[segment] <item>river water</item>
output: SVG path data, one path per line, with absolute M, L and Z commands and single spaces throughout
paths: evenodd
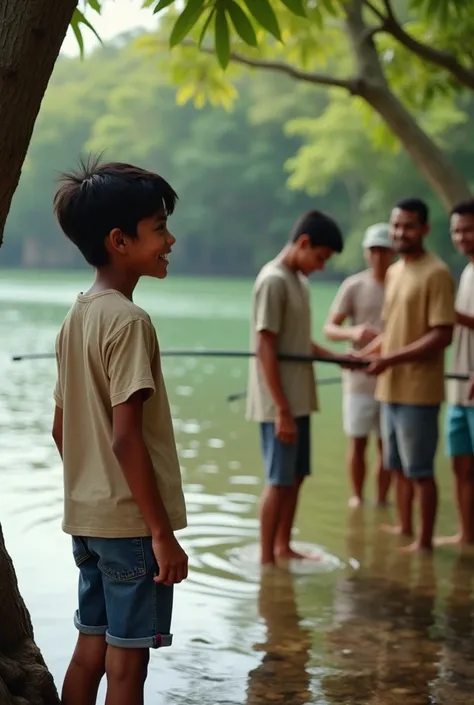
M 340 384 L 320 387 L 321 412 L 314 420 L 313 478 L 306 483 L 297 521 L 296 541 L 325 555 L 321 563 L 295 565 L 261 577 L 257 560 L 257 501 L 263 483 L 256 428 L 244 420 L 243 402 L 227 403 L 226 395 L 246 389 L 246 361 L 228 359 L 166 358 L 164 366 L 182 468 L 190 525 L 179 535 L 190 557 L 190 577 L 176 591 L 172 648 L 153 653 L 146 693 L 148 703 L 191 705 L 256 705 L 260 703 L 376 705 L 468 704 L 474 702 L 474 627 L 472 589 L 474 557 L 451 548 L 439 549 L 433 558 L 400 555 L 396 539 L 381 534 L 378 525 L 391 519 L 391 510 L 349 510 L 340 409 Z M 1 476 L 0 517 L 23 595 L 32 615 L 37 640 L 60 688 L 76 636 L 71 617 L 76 605 L 77 573 L 70 551 L 70 539 L 61 532 L 62 492 L 60 464 L 50 435 L 55 368 L 53 360 L 11 362 L 12 354 L 52 351 L 57 330 L 76 293 L 89 287 L 90 273 L 42 273 L 3 271 L 0 281 L 0 472 Z M 166 282 L 144 282 L 135 298 L 154 318 L 162 348 L 192 348 L 247 349 L 250 281 L 169 278 Z M 442 497 L 438 532 L 452 532 L 455 527 L 451 475 L 441 447 L 438 466 Z M 314 330 L 317 338 L 335 287 L 313 284 Z M 318 378 L 333 377 L 338 371 L 318 365 Z

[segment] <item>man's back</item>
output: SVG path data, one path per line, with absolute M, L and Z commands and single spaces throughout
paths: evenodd
M 290 271 L 280 260 L 273 260 L 262 268 L 256 280 L 253 293 L 250 341 L 251 350 L 255 352 L 258 333 L 264 330 L 274 333 L 277 337 L 277 352 L 298 355 L 312 355 L 310 301 L 307 280 L 303 275 Z M 295 417 L 308 415 L 317 408 L 314 373 L 311 364 L 282 362 L 280 366 L 281 382 L 292 412 Z M 275 421 L 275 407 L 256 358 L 250 361 L 248 393 L 247 417 L 252 420 L 262 422 Z
M 387 276 L 383 314 L 385 329 L 382 351 L 382 355 L 389 355 L 418 340 L 429 332 L 432 328 L 442 326 L 452 326 L 454 322 L 454 310 L 453 301 L 454 283 L 447 267 L 438 257 L 430 253 L 426 253 L 414 260 L 400 260 L 389 269 Z M 444 396 L 444 349 L 423 361 L 398 364 L 388 368 L 378 379 L 376 395 L 379 400 L 392 403 L 429 405 L 442 403 Z
M 148 315 L 115 289 L 95 294 L 80 295 L 66 317 L 57 339 L 58 381 L 55 392 L 55 403 L 63 409 L 63 452 L 65 492 L 64 531 L 73 535 L 109 538 L 147 536 L 149 532 L 117 460 L 112 447 L 112 408 L 125 401 L 137 390 L 147 390 L 147 400 L 143 407 L 143 436 L 154 466 L 158 486 L 167 510 L 173 531 L 186 526 L 186 515 L 169 405 L 162 375 L 158 344 L 155 332 Z

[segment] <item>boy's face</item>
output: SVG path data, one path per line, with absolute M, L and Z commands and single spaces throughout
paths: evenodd
M 395 257 L 395 252 L 391 249 L 384 247 L 377 247 L 367 248 L 364 253 L 367 264 L 375 271 L 385 271 L 393 264 Z
M 302 235 L 296 243 L 298 247 L 298 268 L 305 276 L 309 276 L 316 271 L 320 271 L 324 270 L 326 263 L 335 252 L 327 246 L 320 246 L 312 247 L 311 242 L 308 236 Z
M 118 237 L 114 237 L 114 230 L 111 234 L 114 241 L 114 246 L 121 254 L 126 256 L 126 266 L 137 276 L 149 276 L 155 278 L 163 279 L 167 276 L 168 256 L 176 240 L 174 236 L 168 231 L 167 218 L 163 211 L 142 220 L 137 223 L 137 238 L 129 238 L 120 233 Z
M 454 245 L 459 252 L 469 257 L 474 257 L 474 214 L 462 214 L 464 215 L 455 214 L 451 215 L 450 227 L 451 237 Z

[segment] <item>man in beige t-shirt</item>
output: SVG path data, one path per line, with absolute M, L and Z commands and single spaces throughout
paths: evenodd
M 474 544 L 474 402 L 470 396 L 468 382 L 452 380 L 447 384 L 448 404 L 446 419 L 446 443 L 447 453 L 451 458 L 455 481 L 456 491 L 455 495 L 460 525 L 460 530 L 455 536 L 437 540 L 442 543 Z M 450 226 L 452 241 L 457 250 L 470 259 L 461 276 L 456 297 L 456 322 L 454 337 L 452 372 L 461 375 L 469 375 L 474 369 L 474 199 L 459 204 L 452 210 Z
M 262 454 L 267 474 L 267 484 L 262 495 L 260 512 L 261 530 L 261 564 L 274 564 L 277 558 L 289 559 L 305 557 L 291 548 L 290 541 L 300 488 L 304 478 L 310 474 L 310 415 L 318 409 L 312 363 L 278 361 L 278 354 L 332 356 L 331 352 L 312 342 L 310 302 L 307 278 L 311 273 L 322 269 L 333 253 L 342 251 L 343 243 L 339 228 L 330 217 L 318 211 L 311 211 L 299 219 L 294 227 L 288 243 L 276 258 L 264 266 L 258 275 L 254 286 L 250 340 L 250 347 L 257 355 L 250 363 L 247 400 L 247 418 L 260 424 Z
M 451 342 L 454 320 L 454 283 L 447 267 L 439 258 L 424 250 L 424 239 L 429 231 L 427 204 L 417 199 L 404 199 L 392 210 L 390 222 L 392 242 L 401 259 L 388 270 L 383 311 L 384 333 L 359 354 L 372 361 L 367 373 L 378 375 L 376 397 L 382 404 L 382 433 L 385 468 L 396 472 L 399 527 L 386 527 L 390 531 L 410 536 L 413 532 L 412 507 L 415 485 L 420 503 L 420 527 L 418 539 L 406 550 L 431 550 L 437 507 L 437 487 L 434 476 L 434 464 L 438 441 L 438 419 L 440 406 L 444 398 L 444 352 Z
M 157 337 L 149 315 L 132 302 L 134 289 L 142 275 L 162 279 L 167 276 L 168 258 L 176 238 L 168 231 L 167 216 L 173 212 L 177 196 L 169 184 L 160 176 L 127 164 L 90 162 L 74 174 L 65 174 L 55 199 L 55 212 L 62 230 L 95 269 L 95 280 L 87 293 L 78 295 L 61 327 L 56 344 L 58 375 L 54 393 L 55 405 L 53 436 L 63 463 L 64 489 L 64 531 L 71 535 L 73 554 L 79 573 L 78 607 L 73 620 L 79 633 L 76 648 L 63 684 L 62 703 L 79 703 L 77 693 L 83 693 L 83 701 L 94 702 L 101 676 L 107 671 L 107 702 L 120 705 L 143 702 L 143 693 L 149 658 L 149 649 L 171 645 L 173 586 L 187 577 L 188 559 L 173 533 L 186 526 L 186 511 L 170 410 L 162 373 Z
M 334 342 L 350 341 L 356 350 L 361 348 L 376 338 L 382 331 L 383 326 L 381 318 L 384 296 L 384 286 L 387 269 L 393 263 L 394 253 L 389 234 L 389 224 L 380 223 L 367 228 L 363 241 L 364 255 L 369 268 L 344 280 L 338 291 L 330 310 L 324 330 L 326 337 Z M 352 491 L 348 506 L 357 507 L 363 502 L 363 494 L 366 471 L 366 453 L 368 438 L 372 433 L 376 434 L 378 447 L 377 460 L 377 484 L 376 501 L 379 506 L 386 505 L 391 475 L 383 470 L 382 449 L 380 437 L 380 403 L 374 398 L 376 380 L 362 371 L 343 371 L 343 425 L 346 436 L 350 439 L 349 444 L 348 462 Z M 343 325 L 347 319 L 350 325 Z

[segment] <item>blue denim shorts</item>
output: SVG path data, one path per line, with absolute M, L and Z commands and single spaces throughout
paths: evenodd
M 297 441 L 292 444 L 282 443 L 275 435 L 275 424 L 271 422 L 260 423 L 260 432 L 262 453 L 267 476 L 267 483 L 278 486 L 292 486 L 296 479 L 308 476 L 311 472 L 310 463 L 311 456 L 310 441 L 310 416 L 295 418 L 297 429 Z
M 155 583 L 153 577 L 158 574 L 158 567 L 152 548 L 151 538 L 94 538 L 72 536 L 74 558 L 79 571 L 79 604 L 74 620 L 76 628 L 82 633 L 89 635 L 105 635 L 106 641 L 112 646 L 126 648 L 155 648 L 172 645 L 172 636 L 170 632 L 173 602 L 173 587 Z
M 402 470 L 409 479 L 421 479 L 433 477 L 434 473 L 434 464 L 439 435 L 438 426 L 440 405 L 418 405 L 383 403 L 381 407 L 382 437 L 384 465 L 387 470 Z
M 457 405 L 448 405 L 446 417 L 446 449 L 449 457 L 456 457 L 461 456 L 474 455 L 474 407 Z

